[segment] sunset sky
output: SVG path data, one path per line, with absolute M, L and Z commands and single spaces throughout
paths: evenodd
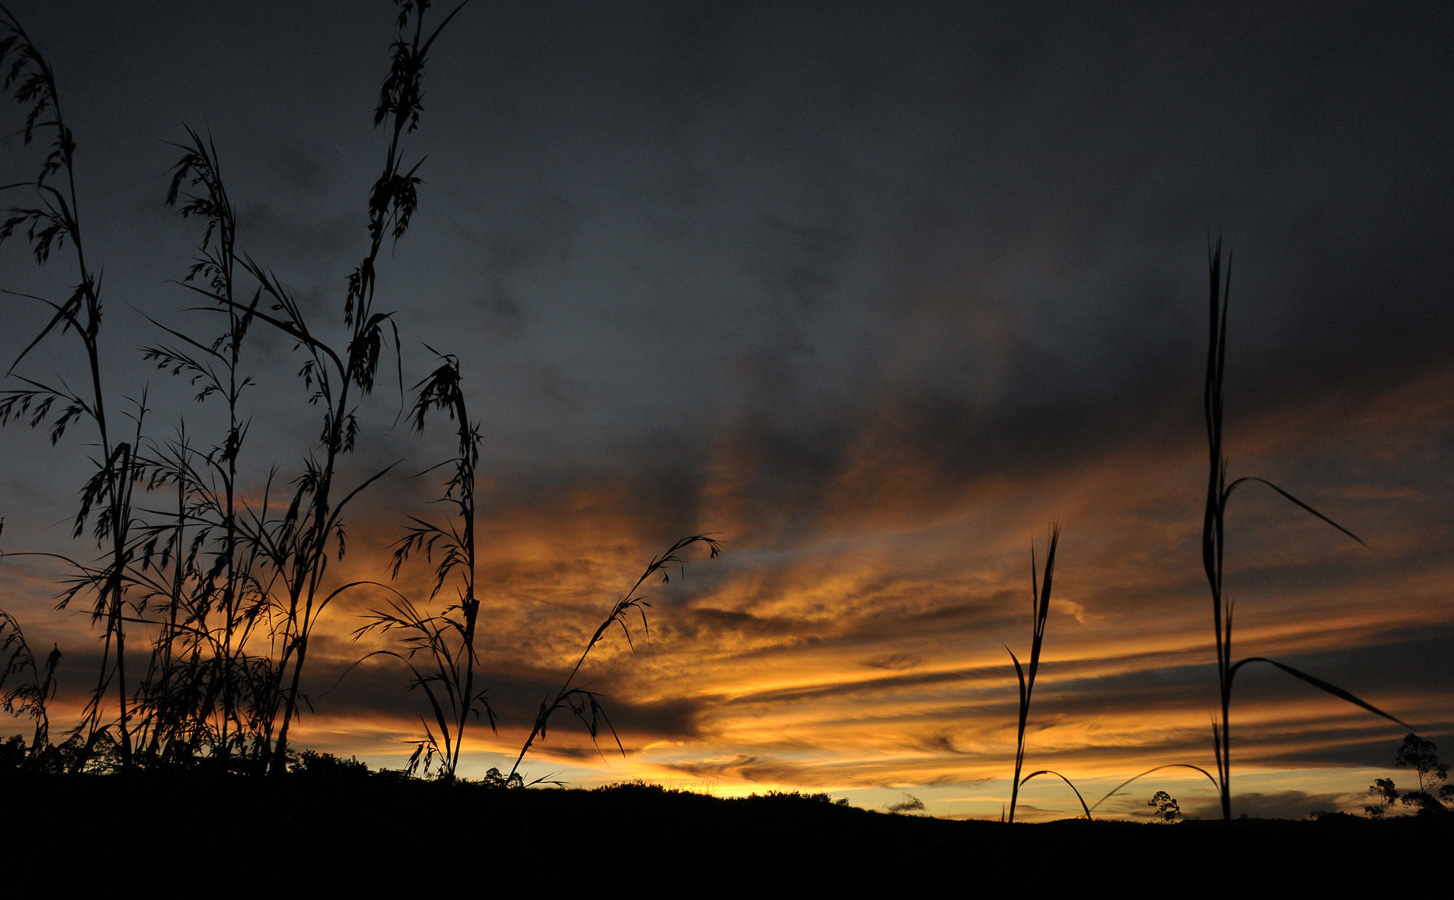
M 612 632 L 581 669 L 619 731 L 626 758 L 561 717 L 527 757 L 525 773 L 589 785 L 637 778 L 726 795 L 777 790 L 826 791 L 872 809 L 917 796 L 934 815 L 998 817 L 1010 793 L 1018 690 L 1008 653 L 1029 654 L 1031 545 L 1042 563 L 1052 522 L 1062 530 L 1042 668 L 1031 713 L 1026 766 L 1063 772 L 1091 799 L 1150 766 L 1188 762 L 1215 771 L 1210 730 L 1216 699 L 1211 603 L 1199 552 L 1208 461 L 1202 409 L 1209 237 L 1220 233 L 1233 255 L 1226 398 L 1229 475 L 1268 478 L 1358 534 L 1362 547 L 1258 485 L 1238 492 L 1230 507 L 1226 585 L 1236 603 L 1235 656 L 1268 656 L 1327 679 L 1404 719 L 1454 759 L 1454 75 L 1450 5 L 1067 3 L 473 3 L 439 37 L 425 77 L 425 115 L 405 150 L 425 180 L 411 232 L 381 259 L 377 308 L 397 311 L 406 397 L 391 372 L 363 407 L 364 428 L 343 480 L 350 485 L 403 458 L 349 513 L 349 552 L 329 577 L 388 581 L 388 550 L 413 516 L 441 516 L 442 469 L 455 441 L 443 418 L 420 437 L 396 417 L 438 351 L 457 354 L 481 435 L 482 664 L 501 729 L 467 736 L 465 775 L 513 762 L 543 695 L 559 684 L 610 605 L 680 535 L 712 533 L 724 551 L 648 588 L 650 631 Z M 370 126 L 394 31 L 389 2 L 12 2 L 7 4 L 52 64 L 71 131 L 87 256 L 102 267 L 108 403 L 126 413 L 146 391 L 150 439 L 216 442 L 224 410 L 142 362 L 138 347 L 162 339 L 148 318 L 210 338 L 216 326 L 180 286 L 202 230 L 162 204 L 185 124 L 212 135 L 239 216 L 239 247 L 277 274 L 321 331 L 341 339 L 345 276 L 367 250 L 367 201 L 388 137 Z M 1274 671 L 1248 667 L 1233 702 L 1234 811 L 1287 816 L 1361 807 L 1373 777 L 1412 778 L 1391 765 L 1405 730 Z M 401 766 L 426 708 L 399 665 L 364 653 L 393 644 L 349 636 L 388 595 L 364 586 L 329 608 L 309 655 L 299 745 Z M 94 431 L 79 423 L 52 449 L 44 430 L 0 430 L 0 551 L 96 556 L 94 541 L 69 539 Z M 249 496 L 295 477 L 320 430 L 290 341 L 257 325 L 246 343 Z M 64 651 L 55 729 L 73 726 L 102 651 L 84 608 L 52 611 L 64 567 L 42 556 L 0 559 L 0 606 L 20 620 L 32 645 Z M 0 288 L 60 299 L 76 278 L 70 255 L 39 269 L 18 237 L 0 249 Z M 1201 777 L 1158 772 L 1101 809 L 1140 816 L 1154 790 L 1169 789 L 1187 815 L 1217 815 L 1216 794 Z M 51 334 L 13 374 L 82 383 L 85 358 L 74 335 Z M 7 369 L 49 318 L 39 303 L 0 296 L 0 360 Z M 3 102 L 0 184 L 32 179 L 43 153 L 20 142 L 21 107 Z M 1036 780 L 1021 795 L 1021 817 L 1068 817 L 1080 808 L 1064 786 Z M 426 603 L 430 568 L 407 566 L 392 586 Z M 25 721 L 1 717 L 0 734 L 29 733 Z

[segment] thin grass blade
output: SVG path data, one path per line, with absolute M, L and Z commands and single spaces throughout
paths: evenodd
M 1229 671 L 1229 681 L 1239 668 L 1248 663 L 1261 662 L 1269 664 L 1317 688 L 1406 728 L 1413 728 L 1409 724 L 1337 686 L 1283 663 L 1264 657 L 1248 657 L 1234 664 Z

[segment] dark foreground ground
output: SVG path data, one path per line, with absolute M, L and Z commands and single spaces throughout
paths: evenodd
M 0 834 L 6 854 L 0 897 L 19 885 L 97 876 L 110 885 L 152 884 L 160 874 L 172 894 L 240 895 L 286 887 L 285 896 L 445 894 L 509 893 L 513 896 L 710 896 L 865 894 L 1041 895 L 1063 891 L 1094 896 L 1347 896 L 1372 892 L 1410 897 L 1445 896 L 1454 880 L 1454 830 L 1447 817 L 1375 821 L 1337 814 L 1314 821 L 1251 820 L 1153 825 L 1079 820 L 1018 826 L 876 813 L 794 794 L 730 800 L 633 784 L 591 791 L 553 788 L 507 789 L 369 777 L 289 777 L 279 782 L 195 774 L 83 776 L 2 775 L 0 779 Z

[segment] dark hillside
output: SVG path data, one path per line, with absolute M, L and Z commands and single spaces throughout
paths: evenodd
M 278 782 L 203 775 L 64 776 L 9 773 L 1 781 L 12 873 L 73 873 L 76 860 L 133 871 L 172 853 L 185 868 L 193 859 L 206 868 L 225 863 L 230 891 L 267 887 L 283 872 L 296 886 L 422 879 L 433 886 L 513 886 L 552 893 L 561 885 L 637 884 L 651 896 L 750 893 L 748 885 L 890 883 L 925 889 L 951 883 L 958 889 L 1010 880 L 1040 893 L 1053 886 L 1115 885 L 1115 893 L 1204 893 L 1203 888 L 1263 897 L 1278 890 L 1332 888 L 1341 896 L 1356 883 L 1445 884 L 1454 829 L 1448 820 L 1408 817 L 1376 822 L 1335 813 L 1316 821 L 1251 820 L 1154 825 L 1076 820 L 1017 826 L 880 813 L 835 804 L 819 795 L 776 794 L 731 800 L 631 783 L 602 789 L 505 789 L 470 783 L 452 785 L 342 770 L 329 776 L 292 775 Z M 136 818 L 118 837 L 111 828 L 117 809 Z

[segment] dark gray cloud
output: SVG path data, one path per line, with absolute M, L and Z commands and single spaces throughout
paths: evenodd
M 727 778 L 759 783 L 776 784 L 790 783 L 808 786 L 828 786 L 836 783 L 836 775 L 825 773 L 789 760 L 739 754 L 729 759 L 709 762 L 673 764 L 664 768 L 696 778 L 714 779 Z
M 427 698 L 418 688 L 410 689 L 413 676 L 402 661 L 390 656 L 376 656 L 359 665 L 341 661 L 321 663 L 309 676 L 309 694 L 318 708 L 326 708 L 331 715 L 381 716 L 404 721 L 421 718 L 433 722 Z M 597 692 L 599 705 L 604 714 L 598 735 L 602 748 L 615 745 L 606 724 L 607 720 L 628 748 L 639 749 L 644 737 L 689 740 L 699 736 L 704 701 L 680 698 L 647 703 L 637 702 L 609 678 L 594 672 L 588 688 Z M 486 666 L 476 672 L 477 685 L 486 688 L 489 702 L 507 735 L 527 734 L 543 697 L 555 695 L 567 671 L 526 673 L 516 670 L 506 671 Z M 586 733 L 584 725 L 568 708 L 561 708 L 549 720 L 549 734 L 564 733 L 568 744 Z M 416 665 L 428 664 L 422 657 L 415 659 Z M 482 716 L 480 728 L 488 728 Z M 544 746 L 555 747 L 548 740 Z

